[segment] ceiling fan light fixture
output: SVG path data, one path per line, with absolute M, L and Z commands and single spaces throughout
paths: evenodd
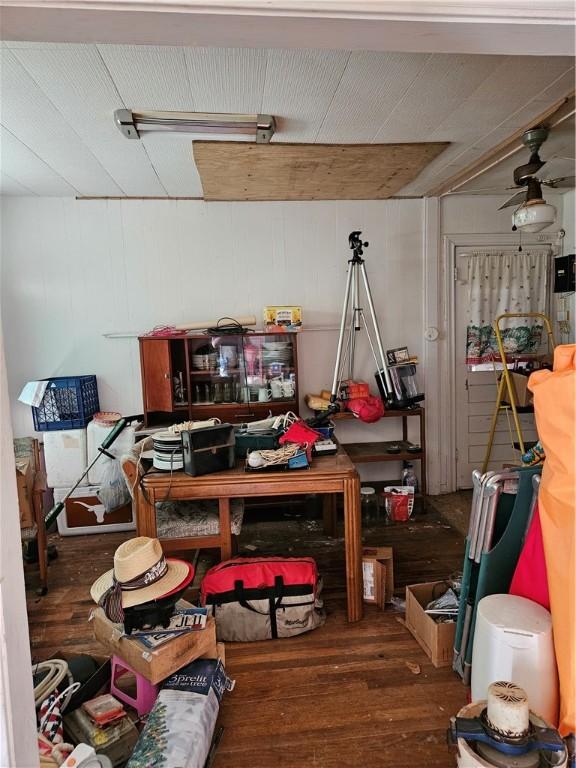
M 229 113 L 205 113 L 166 111 L 135 111 L 128 109 L 119 109 L 114 111 L 114 120 L 119 130 L 128 139 L 140 139 L 142 133 L 153 132 L 175 132 L 197 134 L 241 135 L 254 137 L 256 143 L 269 143 L 275 131 L 276 126 L 274 117 L 270 115 Z
M 540 200 L 531 200 L 522 205 L 513 213 L 512 220 L 513 226 L 522 231 L 528 233 L 535 233 L 539 232 L 555 223 L 556 219 L 556 208 L 542 199 Z

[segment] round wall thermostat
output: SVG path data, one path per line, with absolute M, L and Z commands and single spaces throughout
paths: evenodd
M 435 327 L 428 327 L 425 332 L 425 339 L 428 341 L 435 341 L 437 340 L 439 336 L 439 332 L 437 328 Z

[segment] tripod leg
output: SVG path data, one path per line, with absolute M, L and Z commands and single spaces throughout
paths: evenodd
M 337 398 L 340 373 L 341 369 L 342 355 L 344 340 L 344 336 L 348 311 L 352 278 L 354 270 L 354 264 L 350 263 L 347 279 L 341 319 L 338 344 L 334 372 L 331 394 L 331 402 L 335 402 Z
M 381 367 L 384 377 L 385 389 L 389 394 L 393 394 L 393 387 L 384 352 L 381 337 L 370 288 L 366 271 L 365 264 L 362 262 L 360 266 L 362 275 L 372 321 L 375 333 L 378 349 L 381 359 Z
M 353 271 L 351 293 L 353 300 L 351 319 L 350 352 L 348 372 L 348 378 L 353 381 L 354 375 L 354 362 L 355 354 L 356 332 L 360 330 L 360 316 L 361 310 L 359 307 L 359 278 L 356 265 L 352 263 L 351 268 Z
M 350 348 L 352 341 L 352 329 L 350 326 L 347 331 L 347 335 L 344 347 L 343 356 L 342 354 L 340 367 L 337 372 L 337 385 L 336 392 L 338 396 L 341 388 L 341 384 L 344 377 L 344 371 L 346 368 L 349 359 L 350 353 Z
M 369 328 L 363 311 L 361 311 L 360 316 L 363 322 L 370 348 L 378 371 L 380 370 L 380 364 L 378 360 L 377 353 L 373 343 Z M 384 387 L 384 391 L 388 391 L 384 385 L 384 381 L 382 381 L 382 375 L 379 373 L 380 378 Z

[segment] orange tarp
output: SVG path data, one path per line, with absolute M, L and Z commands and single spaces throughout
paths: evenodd
M 529 379 L 528 387 L 533 392 L 537 431 L 545 450 L 546 458 L 543 467 L 539 496 L 539 505 L 549 587 L 554 639 L 560 682 L 560 717 L 559 728 L 562 735 L 576 732 L 576 469 L 576 345 L 561 345 L 554 350 L 554 371 L 536 371 Z

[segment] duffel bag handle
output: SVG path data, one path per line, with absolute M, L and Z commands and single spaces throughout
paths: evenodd
M 284 583 L 283 578 L 280 574 L 275 577 L 275 588 L 278 594 L 277 600 L 275 604 L 275 610 L 281 606 L 284 595 Z
M 249 604 L 245 596 L 244 589 L 244 583 L 241 579 L 234 582 L 234 587 L 235 595 L 239 604 L 244 608 L 254 612 L 260 615 L 267 615 L 268 612 L 263 612 L 259 611 Z

